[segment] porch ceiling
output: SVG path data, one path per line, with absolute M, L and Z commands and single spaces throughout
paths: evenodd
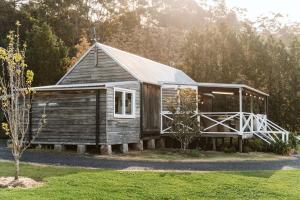
M 204 92 L 220 91 L 221 92 L 231 92 L 235 94 L 233 95 L 237 95 L 239 94 L 239 90 L 241 87 L 244 91 L 243 92 L 245 95 L 247 92 L 250 93 L 255 94 L 259 96 L 264 96 L 266 97 L 270 95 L 259 90 L 243 84 L 235 84 L 217 83 L 198 83 L 198 85 L 199 91 Z

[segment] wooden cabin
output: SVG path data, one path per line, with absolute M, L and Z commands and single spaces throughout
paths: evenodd
M 112 149 L 112 145 L 120 147 L 122 152 L 128 152 L 128 145 L 139 149 L 143 149 L 143 140 L 146 141 L 145 147 L 154 148 L 156 139 L 160 138 L 161 85 L 165 82 L 172 82 L 177 84 L 190 85 L 197 85 L 194 81 L 182 71 L 153 61 L 133 54 L 98 43 L 95 43 L 81 58 L 55 85 L 39 87 L 35 88 L 36 92 L 32 102 L 32 122 L 30 134 L 36 131 L 41 113 L 45 111 L 47 123 L 35 141 L 36 144 L 52 144 L 57 149 L 62 149 L 68 145 L 77 145 L 80 152 L 85 151 L 86 146 L 93 145 L 100 146 L 102 152 L 110 153 Z
M 209 121 L 216 122 L 217 119 L 208 116 L 208 113 L 201 113 L 201 110 L 208 112 L 217 112 L 213 109 L 209 110 L 209 102 L 213 102 L 214 90 L 229 92 L 240 95 L 246 94 L 246 89 L 241 93 L 240 88 L 246 88 L 246 86 L 236 88 L 229 85 L 206 85 L 197 83 L 182 71 L 174 68 L 136 55 L 96 42 L 69 71 L 60 79 L 56 85 L 37 87 L 32 100 L 32 108 L 30 118 L 30 126 L 29 137 L 36 131 L 41 114 L 45 112 L 47 122 L 34 143 L 40 145 L 52 145 L 57 150 L 62 150 L 70 146 L 75 146 L 78 152 L 82 153 L 86 151 L 88 147 L 93 146 L 105 153 L 110 154 L 115 147 L 126 153 L 130 147 L 141 150 L 145 147 L 151 149 L 157 144 L 164 145 L 162 138 L 167 135 L 167 128 L 163 121 L 168 114 L 164 102 L 164 98 L 173 97 L 177 94 L 178 88 L 191 88 L 196 90 L 204 103 L 199 105 L 199 119 L 204 118 L 211 120 L 203 121 L 201 129 L 207 136 L 212 137 L 217 133 L 220 138 L 220 129 L 213 131 L 212 125 Z M 221 133 L 224 138 L 226 135 L 243 137 L 243 129 L 232 128 L 238 132 Z M 263 96 L 268 96 L 256 89 L 250 89 L 249 92 L 256 92 Z M 239 113 L 240 120 L 245 120 Z M 229 124 L 224 126 L 228 128 Z

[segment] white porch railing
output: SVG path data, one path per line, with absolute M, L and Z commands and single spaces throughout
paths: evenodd
M 243 112 L 201 112 L 192 117 L 197 116 L 200 123 L 199 132 L 208 135 L 214 134 L 223 135 L 239 135 L 245 138 L 251 138 L 254 134 L 261 139 L 269 144 L 273 143 L 280 139 L 284 142 L 288 141 L 289 132 L 285 130 L 276 124 L 269 120 L 268 120 L 266 115 Z M 168 127 L 167 120 L 173 120 L 172 115 L 168 112 L 161 112 L 161 119 L 162 120 L 161 127 L 161 134 L 170 133 L 171 127 Z

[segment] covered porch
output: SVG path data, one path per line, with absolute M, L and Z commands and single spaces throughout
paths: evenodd
M 197 116 L 200 123 L 199 131 L 202 137 L 220 138 L 229 137 L 236 137 L 242 140 L 254 137 L 255 136 L 267 143 L 270 144 L 278 140 L 282 140 L 283 142 L 287 142 L 289 133 L 278 125 L 269 120 L 267 116 L 268 110 L 268 99 L 269 95 L 254 88 L 241 84 L 202 83 L 198 83 L 197 87 L 198 109 L 195 116 L 196 118 Z M 162 120 L 161 127 L 161 134 L 169 133 L 168 120 L 172 120 L 172 116 L 168 112 L 162 105 L 161 120 Z M 164 96 L 164 92 L 170 94 L 170 86 L 167 85 L 168 91 L 162 90 L 162 99 Z
M 223 137 L 227 136 L 238 135 L 243 139 L 252 138 L 254 135 L 258 137 L 269 144 L 280 139 L 286 143 L 288 140 L 288 132 L 271 121 L 267 118 L 268 108 L 268 99 L 269 95 L 254 88 L 241 84 L 229 84 L 207 83 L 199 83 L 198 88 L 198 94 L 200 99 L 199 104 L 200 126 L 200 131 L 206 136 L 212 137 L 219 136 Z

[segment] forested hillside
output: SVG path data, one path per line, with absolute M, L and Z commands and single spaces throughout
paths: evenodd
M 90 0 L 28 0 L 0 0 L 0 46 L 6 46 L 7 41 L 6 36 L 9 31 L 14 29 L 16 20 L 21 21 L 21 39 L 27 43 L 27 62 L 29 66 L 35 73 L 35 86 L 42 85 L 55 84 L 66 71 L 95 40 L 184 70 L 188 74 L 198 82 L 244 83 L 262 90 L 270 94 L 269 109 L 270 118 L 282 126 L 293 131 L 300 131 L 300 57 L 299 24 L 284 25 L 279 23 L 280 14 L 276 14 L 273 18 L 261 17 L 254 22 L 238 17 L 243 15 L 243 9 L 228 9 L 223 0 L 218 1 L 215 6 L 209 6 L 205 1 L 197 2 L 193 0 Z

